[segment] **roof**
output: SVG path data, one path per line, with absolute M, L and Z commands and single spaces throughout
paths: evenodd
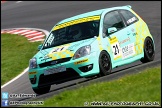
M 85 17 L 90 16 L 102 15 L 100 14 L 106 9 L 99 9 L 101 10 L 97 10 L 85 13 L 71 17 L 63 20 L 58 23 L 59 24 L 73 20 Z
M 129 5 L 124 6 L 114 7 L 109 8 L 101 9 L 93 11 L 88 12 L 81 14 L 68 18 L 67 18 L 63 20 L 56 24 L 60 24 L 73 20 L 86 17 L 91 16 L 101 15 L 103 13 L 101 12 L 105 12 L 103 11 L 110 9 L 108 10 L 113 9 L 115 9 L 120 7 L 124 7 L 129 8 L 127 7 L 131 8 L 131 6 Z

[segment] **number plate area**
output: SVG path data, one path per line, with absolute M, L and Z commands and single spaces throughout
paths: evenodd
M 57 73 L 61 72 L 66 71 L 66 67 L 64 66 L 59 66 L 59 67 L 48 69 L 47 69 L 44 71 L 44 75 L 48 75 Z

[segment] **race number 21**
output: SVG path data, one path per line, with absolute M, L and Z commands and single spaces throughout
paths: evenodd
M 66 45 L 58 47 L 57 47 L 51 50 L 49 54 L 61 52 L 66 50 L 69 46 L 70 45 Z
M 111 45 L 114 57 L 114 59 L 115 59 L 121 56 L 121 50 L 118 42 L 116 42 Z
M 113 47 L 115 51 L 114 50 L 114 55 L 117 55 L 119 53 L 119 49 L 117 44 L 113 46 Z

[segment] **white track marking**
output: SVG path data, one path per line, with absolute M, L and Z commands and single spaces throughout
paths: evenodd
M 3 88 L 14 81 L 20 77 L 28 71 L 29 67 L 27 67 L 23 72 L 16 77 L 11 80 L 2 86 L 1 85 L 1 90 Z
M 1 34 L 4 33 L 6 33 L 7 30 L 1 30 Z
M 25 31 L 25 33 L 27 33 L 31 31 L 32 30 L 29 30 Z M 18 34 L 20 34 L 20 35 L 24 34 L 24 32 Z
M 10 32 L 10 30 L 5 33 L 12 33 L 20 31 L 21 30 L 11 30 Z
M 12 34 L 17 34 L 27 32 L 29 30 L 20 30 L 22 31 L 15 32 Z
M 43 33 L 41 32 L 36 32 L 38 33 L 34 33 L 27 35 L 25 35 L 25 37 L 29 37 L 39 35 Z
M 1 31 L 5 30 L 3 31 L 7 30 L 11 29 L 9 30 L 14 29 L 20 29 L 33 30 L 41 31 L 41 32 L 45 33 L 46 37 L 47 36 L 49 35 L 49 31 L 43 29 L 33 28 L 11 28 L 7 29 L 2 29 Z
M 23 33 L 20 35 L 25 35 L 37 32 L 39 31 L 28 31 L 30 32 Z
M 40 36 L 36 36 L 32 38 L 27 39 L 29 40 L 32 40 L 37 38 L 41 38 L 45 36 L 46 35 L 38 35 Z

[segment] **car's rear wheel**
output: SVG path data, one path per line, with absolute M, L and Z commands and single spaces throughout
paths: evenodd
M 48 87 L 34 89 L 33 87 L 33 91 L 37 94 L 44 94 L 49 92 L 51 86 L 46 86 Z
M 141 62 L 144 63 L 149 62 L 154 60 L 155 53 L 154 46 L 153 42 L 151 38 L 147 37 L 145 40 L 144 45 L 144 58 L 141 59 Z
M 106 51 L 102 51 L 100 54 L 99 59 L 99 65 L 100 71 L 99 76 L 103 76 L 108 74 L 111 73 L 112 66 L 111 65 L 111 60 L 109 55 Z

